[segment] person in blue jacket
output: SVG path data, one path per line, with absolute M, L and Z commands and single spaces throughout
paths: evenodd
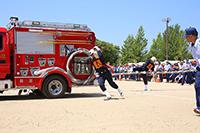
M 113 80 L 112 75 L 108 68 L 108 66 L 106 64 L 104 57 L 100 48 L 96 46 L 89 51 L 90 53 L 91 59 L 93 66 L 96 71 L 96 77 L 98 81 L 100 87 L 103 92 L 106 96 L 106 100 L 110 100 L 111 99 L 111 95 L 110 94 L 107 90 L 105 86 L 105 80 L 107 80 L 111 87 L 117 90 L 120 96 L 123 96 L 123 93 L 121 89 L 120 90 L 118 86 Z
M 148 86 L 147 88 L 148 84 L 148 77 L 147 72 L 153 72 L 154 71 L 154 67 L 155 67 L 154 63 L 156 60 L 156 58 L 154 57 L 150 58 L 152 59 L 147 59 L 145 63 L 141 66 L 133 68 L 133 71 L 145 72 L 141 74 L 142 78 L 143 78 L 144 86 L 144 91 L 148 91 Z

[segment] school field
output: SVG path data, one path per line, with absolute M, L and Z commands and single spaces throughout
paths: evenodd
M 124 92 L 125 98 L 121 98 L 116 91 L 107 85 L 109 91 L 114 98 L 109 101 L 104 101 L 105 96 L 101 94 L 98 86 L 94 86 L 74 87 L 72 94 L 67 95 L 63 98 L 57 99 L 48 99 L 32 96 L 15 96 L 18 91 L 9 91 L 4 94 L 0 94 L 0 133 L 196 133 L 200 132 L 200 117 L 192 112 L 195 103 L 194 90 L 193 85 L 186 85 L 182 86 L 175 83 L 156 83 L 152 82 L 148 84 L 151 91 L 143 92 L 143 83 L 134 81 L 117 81 L 117 83 Z

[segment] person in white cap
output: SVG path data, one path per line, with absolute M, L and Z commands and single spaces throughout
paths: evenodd
M 103 92 L 106 96 L 106 99 L 104 100 L 109 100 L 111 99 L 111 95 L 110 94 L 107 90 L 105 86 L 105 80 L 107 80 L 111 87 L 112 87 L 117 90 L 120 96 L 123 96 L 123 93 L 121 89 L 120 90 L 118 86 L 113 80 L 112 75 L 110 71 L 108 70 L 108 66 L 106 65 L 105 60 L 102 53 L 101 49 L 98 47 L 96 46 L 89 51 L 90 53 L 92 63 L 96 71 L 96 77 L 98 81 L 100 87 Z
M 186 39 L 189 43 L 189 50 L 191 53 L 194 59 L 196 60 L 197 64 L 196 71 L 197 69 L 196 73 L 195 84 L 196 102 L 196 106 L 193 110 L 195 113 L 200 115 L 200 39 L 198 39 L 198 33 L 196 29 L 197 28 L 192 27 L 188 27 L 190 28 L 185 29 L 185 33 L 184 38 L 186 38 Z
M 133 71 L 137 71 L 142 72 L 142 71 L 146 73 L 141 74 L 143 79 L 144 85 L 144 91 L 148 91 L 148 81 L 147 72 L 151 72 L 154 71 L 154 67 L 155 67 L 154 63 L 156 60 L 156 58 L 155 57 L 151 57 L 151 59 L 148 59 L 142 66 L 133 68 Z

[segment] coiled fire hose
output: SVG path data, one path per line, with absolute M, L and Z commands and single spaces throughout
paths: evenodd
M 83 53 L 87 55 L 89 58 L 90 56 L 90 54 L 88 50 L 83 48 L 82 49 L 78 49 L 78 50 L 74 52 L 70 55 L 66 64 L 66 68 L 67 72 L 73 83 L 80 85 L 84 85 L 93 80 L 94 78 L 93 74 L 94 76 L 94 68 L 92 67 L 90 74 L 87 79 L 82 80 L 80 79 L 75 78 L 72 73 L 70 69 L 69 68 L 71 62 L 74 57 L 79 54 Z

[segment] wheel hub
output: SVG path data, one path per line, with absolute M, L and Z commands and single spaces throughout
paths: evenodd
M 58 80 L 53 80 L 49 83 L 48 88 L 49 92 L 53 95 L 58 95 L 62 92 L 63 88 L 63 87 L 62 83 Z

